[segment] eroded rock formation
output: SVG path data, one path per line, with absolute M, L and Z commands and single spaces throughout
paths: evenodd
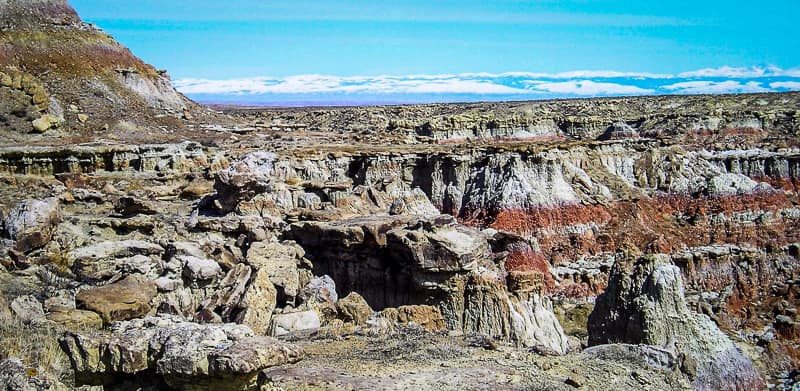
M 109 331 L 90 334 L 67 334 L 62 341 L 76 374 L 79 383 L 101 385 L 108 387 L 123 386 L 168 388 L 184 390 L 223 389 L 246 389 L 257 385 L 259 371 L 275 366 L 295 362 L 301 359 L 303 354 L 301 349 L 268 337 L 255 335 L 248 327 L 239 325 L 202 325 L 186 322 L 174 317 L 143 318 L 115 324 Z
M 749 357 L 724 334 L 709 317 L 690 311 L 685 300 L 685 290 L 680 270 L 670 262 L 669 257 L 664 255 L 649 255 L 637 259 L 618 262 L 612 271 L 608 287 L 598 298 L 588 323 L 589 345 L 616 343 L 642 344 L 651 345 L 671 351 L 682 360 L 681 367 L 692 379 L 694 387 L 699 390 L 742 389 L 763 389 L 765 384 Z

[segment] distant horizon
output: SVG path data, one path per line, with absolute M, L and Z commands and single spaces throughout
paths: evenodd
M 770 94 L 781 94 L 800 93 L 800 90 L 788 90 L 790 91 L 764 92 L 720 93 L 698 94 L 672 94 L 638 95 L 596 96 L 543 98 L 495 100 L 468 100 L 434 101 L 429 102 L 417 101 L 329 101 L 322 100 L 318 101 L 276 101 L 272 102 L 244 101 L 220 101 L 191 99 L 196 103 L 213 108 L 253 109 L 308 108 L 369 107 L 394 106 L 429 105 L 449 105 L 490 103 L 507 104 L 520 104 L 528 102 L 533 103 L 567 101 L 618 99 L 625 99 L 671 97 L 738 96 L 746 96 Z

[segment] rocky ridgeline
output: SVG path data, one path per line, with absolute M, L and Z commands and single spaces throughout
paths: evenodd
M 532 140 L 540 141 L 637 139 L 642 138 L 677 138 L 691 141 L 696 138 L 711 138 L 715 135 L 742 136 L 753 140 L 771 136 L 785 137 L 798 134 L 796 97 L 789 95 L 778 95 L 614 98 L 590 100 L 426 105 L 297 109 L 277 109 L 231 110 L 231 114 L 253 121 L 256 128 L 289 131 L 304 130 L 349 133 L 383 132 L 404 134 L 428 141 L 450 143 L 468 140 L 477 141 L 482 139 L 495 141 Z

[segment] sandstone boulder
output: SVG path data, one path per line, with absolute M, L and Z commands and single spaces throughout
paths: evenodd
M 113 262 L 112 259 L 117 258 L 126 258 L 138 255 L 152 256 L 159 256 L 164 253 L 164 248 L 157 244 L 145 241 L 135 240 L 123 240 L 121 241 L 106 241 L 75 249 L 71 251 L 67 254 L 68 259 L 74 263 L 79 262 L 83 264 L 89 264 L 93 262 Z
M 338 300 L 335 283 L 330 276 L 325 275 L 312 278 L 310 282 L 301 290 L 300 295 L 304 307 L 311 309 L 317 312 L 325 325 L 336 317 L 336 303 Z
M 270 328 L 272 314 L 277 304 L 277 292 L 265 270 L 258 270 L 254 272 L 250 266 L 243 264 L 237 264 L 230 270 L 220 282 L 218 288 L 201 305 L 196 317 L 198 321 L 209 322 L 220 321 L 241 323 L 251 327 L 257 334 L 266 334 Z
M 362 296 L 355 292 L 351 292 L 351 293 L 338 301 L 337 300 L 336 307 L 338 312 L 339 318 L 346 322 L 350 322 L 359 325 L 365 325 L 369 317 L 373 315 L 374 311 L 373 310 Z
M 444 319 L 439 309 L 433 306 L 421 305 L 410 305 L 406 306 L 401 306 L 397 308 L 388 308 L 381 311 L 378 315 L 380 318 L 401 326 L 409 326 L 414 325 L 422 328 L 428 331 L 442 331 L 446 329 Z
M 34 129 L 37 133 L 43 133 L 48 130 L 54 128 L 58 127 L 62 123 L 62 119 L 54 115 L 50 114 L 46 114 L 35 120 L 31 122 Z
M 151 311 L 151 302 L 157 293 L 156 283 L 138 274 L 129 276 L 122 280 L 108 285 L 86 289 L 76 293 L 76 302 L 78 307 L 98 313 L 106 324 L 114 321 L 131 319 L 143 316 Z
M 250 389 L 258 386 L 260 371 L 270 367 L 299 361 L 303 353 L 298 347 L 267 337 L 257 336 L 247 326 L 227 324 L 217 325 L 202 325 L 183 321 L 176 317 L 164 316 L 116 323 L 111 327 L 110 332 L 99 332 L 91 334 L 68 333 L 62 340 L 62 346 L 70 359 L 78 384 L 102 385 L 109 389 L 121 385 L 125 380 L 135 379 L 142 383 L 139 387 L 169 388 L 183 390 L 223 389 L 228 390 Z
M 486 236 L 479 231 L 458 224 L 444 216 L 442 218 L 423 222 L 417 226 L 394 229 L 386 233 L 386 247 L 396 256 L 406 258 L 412 264 L 421 269 L 433 272 L 469 270 L 476 267 L 479 261 L 489 258 L 491 254 L 489 245 Z
M 213 186 L 213 182 L 201 180 L 195 180 L 187 185 L 181 189 L 180 196 L 182 199 L 191 200 L 199 199 L 213 192 L 214 190 Z
M 61 220 L 61 213 L 58 198 L 49 198 L 42 200 L 28 200 L 20 202 L 10 210 L 4 219 L 4 226 L 7 237 L 16 241 L 15 248 L 20 251 L 25 252 L 42 247 L 49 242 L 58 224 Z
M 75 261 L 73 265 L 73 273 L 83 281 L 109 281 L 130 274 L 141 274 L 152 278 L 158 276 L 161 272 L 161 266 L 159 260 L 140 254 L 134 256 L 117 258 L 113 257 L 104 257 L 98 258 L 82 257 Z
M 259 335 L 267 335 L 271 323 L 272 313 L 276 306 L 276 290 L 265 270 L 258 270 L 247 287 L 242 300 L 238 305 L 241 309 L 235 318 L 235 322 L 249 326 L 253 331 Z
M 122 217 L 132 217 L 140 214 L 153 215 L 158 213 L 158 209 L 155 205 L 148 201 L 141 200 L 135 197 L 125 196 L 126 197 L 121 197 L 114 201 L 114 209 L 116 214 Z
M 695 388 L 701 390 L 738 389 L 764 389 L 765 383 L 747 355 L 724 334 L 709 317 L 688 310 L 684 294 L 683 279 L 680 270 L 664 255 L 653 255 L 634 260 L 622 259 L 614 265 L 606 291 L 598 299 L 588 322 L 589 342 L 592 346 L 611 343 L 647 344 L 665 348 L 684 358 L 682 366 L 691 379 Z
M 334 280 L 329 276 L 326 275 L 315 277 L 301 290 L 300 297 L 305 303 L 325 303 L 333 305 L 338 301 L 338 295 L 336 291 L 336 286 Z
M 222 273 L 221 266 L 214 260 L 187 255 L 182 255 L 176 257 L 180 262 L 184 264 L 183 271 L 183 276 L 190 281 L 207 281 L 215 278 Z

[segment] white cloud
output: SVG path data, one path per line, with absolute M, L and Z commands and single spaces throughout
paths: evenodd
M 641 88 L 636 86 L 602 82 L 596 82 L 589 80 L 569 80 L 571 81 L 558 82 L 526 81 L 525 83 L 529 85 L 529 88 L 544 92 L 559 94 L 589 96 L 618 95 L 635 95 L 652 94 L 655 90 Z
M 531 91 L 496 83 L 490 80 L 468 79 L 455 75 L 416 75 L 399 77 L 391 76 L 361 77 L 343 77 L 319 75 L 299 75 L 281 79 L 271 78 L 261 78 L 222 80 L 183 79 L 175 82 L 176 88 L 185 94 L 300 94 L 319 93 L 384 94 L 388 93 L 409 94 L 527 94 Z
M 682 94 L 714 94 L 737 93 L 746 93 L 769 92 L 769 88 L 764 88 L 759 82 L 753 81 L 744 83 L 737 81 L 730 80 L 721 82 L 713 81 L 694 81 L 682 82 L 664 86 L 661 87 L 662 89 Z
M 461 74 L 458 76 L 512 77 L 516 77 L 536 79 L 567 79 L 590 78 L 627 78 L 650 79 L 666 79 L 676 77 L 671 74 L 636 72 L 626 72 L 603 70 L 580 70 L 555 73 L 514 72 L 508 72 L 496 74 L 486 73 L 469 73 Z
M 769 85 L 772 89 L 777 89 L 800 90 L 800 81 L 788 81 L 784 82 L 774 82 Z
M 709 78 L 713 77 L 728 78 L 753 78 L 776 77 L 800 77 L 800 68 L 783 69 L 775 66 L 760 67 L 756 66 L 752 67 L 739 67 L 723 66 L 718 68 L 707 68 L 689 72 L 684 72 L 676 75 L 681 78 Z
M 781 89 L 800 90 L 800 67 L 786 70 L 775 67 L 732 67 L 726 66 L 676 74 L 668 74 L 598 70 L 589 70 L 553 73 L 517 72 L 492 73 L 432 74 L 364 76 L 300 75 L 279 78 L 275 77 L 259 77 L 224 80 L 192 79 L 176 80 L 175 85 L 178 90 L 188 95 L 275 95 L 298 94 L 407 94 L 462 94 L 508 96 L 600 96 L 653 94 L 657 92 L 695 94 L 766 92 Z

